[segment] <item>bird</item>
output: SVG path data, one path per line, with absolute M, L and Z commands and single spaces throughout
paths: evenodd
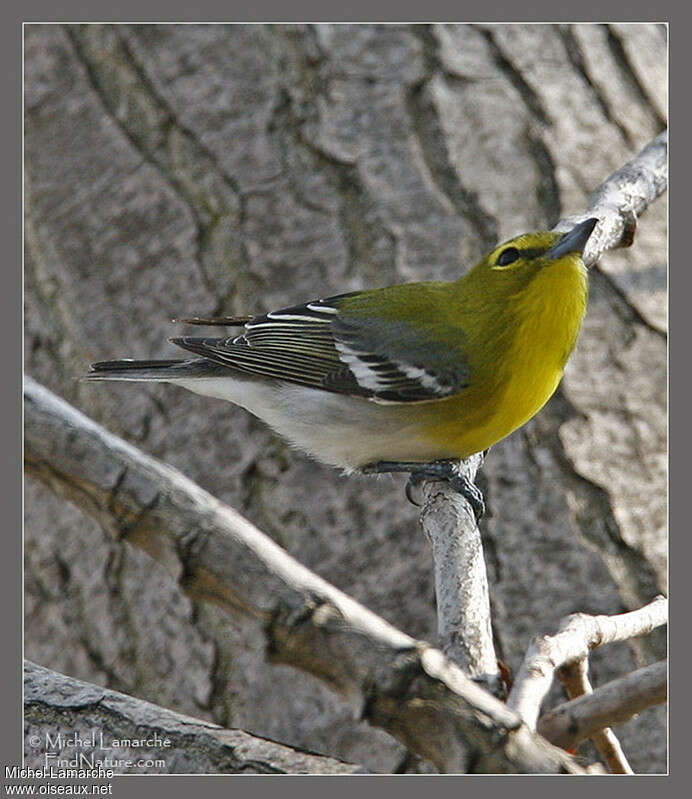
M 564 233 L 545 231 L 522 234 L 496 247 L 458 279 L 447 282 L 416 282 L 339 294 L 253 316 L 193 317 L 173 321 L 239 328 L 234 335 L 218 337 L 181 336 L 168 339 L 194 357 L 153 360 L 122 359 L 93 363 L 85 378 L 90 381 L 161 381 L 239 405 L 264 421 L 292 445 L 316 459 L 351 473 L 409 472 L 407 491 L 427 478 L 447 480 L 468 499 L 478 519 L 484 511 L 483 495 L 460 471 L 459 461 L 475 453 L 484 452 L 532 418 L 555 392 L 577 340 L 588 301 L 588 274 L 581 254 L 599 220 L 591 216 Z

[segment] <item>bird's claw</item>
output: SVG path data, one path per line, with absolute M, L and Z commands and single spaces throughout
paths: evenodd
M 406 496 L 413 505 L 420 505 L 411 497 L 411 490 L 417 487 L 427 479 L 444 480 L 458 493 L 465 498 L 473 510 L 476 522 L 479 522 L 485 513 L 485 504 L 482 492 L 475 484 L 464 475 L 460 473 L 458 464 L 454 461 L 436 461 L 425 465 L 419 469 L 412 471 L 406 486 Z
M 415 499 L 412 492 L 423 482 L 428 479 L 445 481 L 468 501 L 473 511 L 477 522 L 481 519 L 485 512 L 485 505 L 483 495 L 476 485 L 460 472 L 459 462 L 450 460 L 438 460 L 426 464 L 414 463 L 382 462 L 369 464 L 362 468 L 363 473 L 368 474 L 394 472 L 409 472 L 410 476 L 405 488 L 406 497 L 414 506 L 420 506 L 419 502 Z

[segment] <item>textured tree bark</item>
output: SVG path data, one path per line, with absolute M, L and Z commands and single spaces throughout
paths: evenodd
M 301 561 L 415 638 L 436 638 L 429 548 L 402 493 L 403 479 L 347 479 L 297 455 L 242 410 L 166 387 L 88 386 L 77 381 L 90 361 L 112 357 L 168 357 L 171 318 L 187 314 L 258 312 L 321 295 L 414 279 L 451 279 L 498 240 L 532 228 L 551 228 L 561 217 L 584 210 L 591 190 L 663 129 L 666 109 L 666 30 L 661 25 L 561 26 L 500 25 L 364 26 L 27 26 L 25 63 L 26 133 L 26 371 L 107 427 L 180 470 L 264 529 Z M 498 657 L 516 670 L 531 636 L 574 611 L 610 614 L 645 604 L 666 586 L 666 226 L 664 198 L 641 218 L 634 247 L 605 255 L 591 277 L 591 299 L 582 335 L 559 393 L 533 422 L 491 450 L 483 469 L 489 514 L 482 524 Z M 230 632 L 222 614 L 183 598 L 164 571 L 115 543 L 82 514 L 31 482 L 26 491 L 26 656 L 80 679 L 97 682 L 177 710 L 387 771 L 410 767 L 405 749 L 383 733 L 369 730 L 310 677 L 262 663 L 258 638 L 246 630 Z M 663 707 L 624 724 L 618 735 L 635 771 L 662 771 L 666 763 Z M 665 656 L 665 638 L 654 636 L 594 654 L 592 671 L 596 685 Z
M 120 774 L 167 773 L 270 774 L 360 774 L 358 766 L 292 749 L 238 730 L 225 729 L 213 723 L 201 721 L 101 687 L 79 681 L 26 661 L 24 667 L 24 709 L 25 739 L 24 766 L 31 768 L 100 768 Z

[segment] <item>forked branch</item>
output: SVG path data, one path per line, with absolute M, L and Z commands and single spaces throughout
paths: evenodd
M 568 616 L 561 624 L 557 633 L 552 636 L 537 636 L 529 647 L 516 678 L 507 705 L 518 713 L 531 729 L 535 729 L 541 704 L 551 686 L 554 674 L 558 669 L 585 661 L 592 649 L 611 642 L 627 640 L 634 637 L 647 634 L 657 627 L 667 623 L 668 601 L 662 596 L 658 596 L 651 603 L 637 610 L 614 616 L 575 614 Z

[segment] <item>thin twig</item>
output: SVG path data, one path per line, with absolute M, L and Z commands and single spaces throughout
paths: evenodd
M 538 732 L 556 745 L 566 749 L 573 748 L 599 730 L 607 726 L 621 724 L 651 706 L 665 702 L 667 698 L 667 662 L 663 660 L 635 671 L 596 688 L 593 692 L 564 703 L 540 717 L 538 724 Z
M 667 622 L 668 601 L 662 596 L 658 596 L 649 604 L 637 610 L 614 616 L 575 614 L 569 616 L 560 624 L 558 632 L 553 636 L 537 636 L 530 645 L 516 678 L 507 704 L 521 716 L 531 729 L 535 729 L 541 704 L 552 683 L 554 672 L 560 667 L 586 658 L 590 650 L 608 643 L 625 640 L 648 633 Z
M 597 750 L 612 773 L 625 774 L 634 774 L 629 764 L 620 743 L 615 734 L 608 726 L 594 732 L 591 738 Z M 556 671 L 570 699 L 592 694 L 593 690 L 588 674 L 588 658 L 584 657 L 576 661 L 565 665 Z

